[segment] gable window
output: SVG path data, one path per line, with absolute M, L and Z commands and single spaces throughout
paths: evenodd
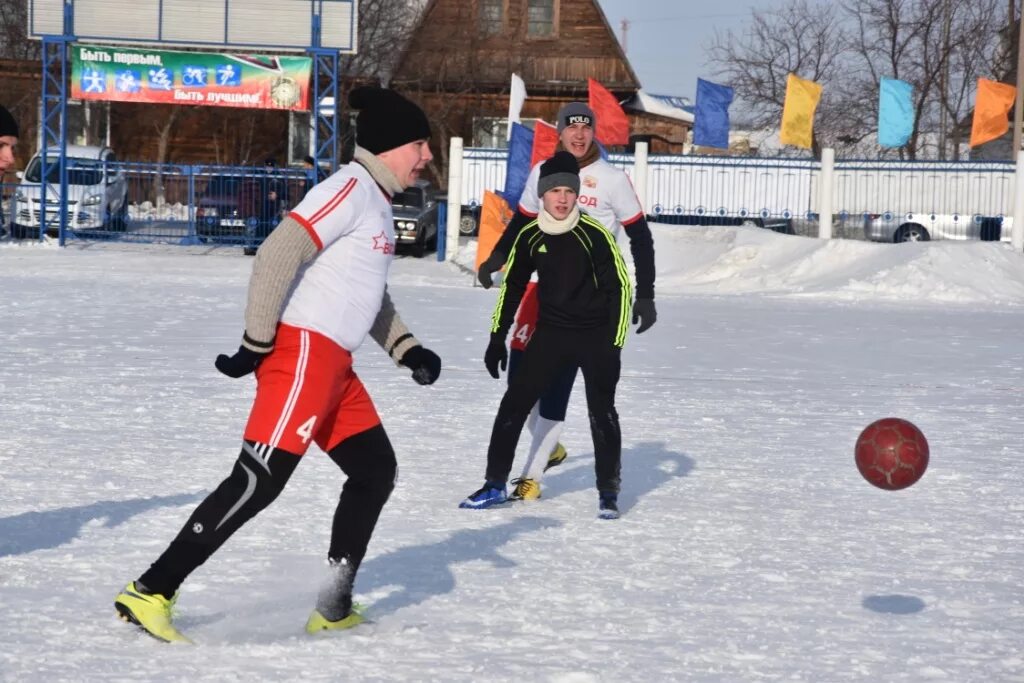
M 480 35 L 485 36 L 495 35 L 501 32 L 503 27 L 503 22 L 504 6 L 505 0 L 479 0 L 479 29 Z
M 527 36 L 531 38 L 546 38 L 555 36 L 556 8 L 556 0 L 528 0 L 528 18 Z

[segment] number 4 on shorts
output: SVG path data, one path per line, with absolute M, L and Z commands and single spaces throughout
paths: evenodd
M 318 416 L 313 415 L 305 423 L 298 427 L 296 433 L 301 437 L 304 444 L 308 443 L 312 436 L 314 427 Z

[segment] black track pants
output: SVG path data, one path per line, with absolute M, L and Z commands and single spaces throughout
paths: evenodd
M 615 392 L 620 374 L 620 349 L 612 345 L 610 332 L 602 329 L 576 330 L 539 325 L 530 341 L 502 399 L 495 419 L 488 451 L 486 479 L 500 483 L 507 481 L 515 455 L 515 450 L 525 422 L 533 405 L 549 386 L 553 378 L 565 372 L 566 368 L 578 366 L 583 374 L 595 453 L 596 484 L 599 491 L 618 492 L 620 484 L 621 434 L 615 404 Z

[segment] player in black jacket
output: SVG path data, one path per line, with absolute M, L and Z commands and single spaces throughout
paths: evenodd
M 543 210 L 519 232 L 509 253 L 507 272 L 492 320 L 491 337 L 484 359 L 491 376 L 499 378 L 499 367 L 506 369 L 508 356 L 505 339 L 532 273 L 536 270 L 539 307 L 537 327 L 502 399 L 490 437 L 485 485 L 459 505 L 465 508 L 485 508 L 508 501 L 506 488 L 518 441 L 529 412 L 556 373 L 567 367 L 580 367 L 584 377 L 593 440 L 600 516 L 611 519 L 618 516 L 616 501 L 620 485 L 621 432 L 613 399 L 620 374 L 620 355 L 628 328 L 632 297 L 628 271 L 613 235 L 594 219 L 580 212 L 575 203 L 579 189 L 579 166 L 573 154 L 561 151 L 541 166 L 537 192 L 543 200 Z

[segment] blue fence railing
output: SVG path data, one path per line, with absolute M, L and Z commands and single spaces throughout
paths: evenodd
M 45 198 L 39 178 L 24 175 L 19 182 L 3 184 L 3 222 L 12 237 L 38 239 L 45 234 L 66 239 L 114 239 L 124 241 L 172 242 L 185 244 L 218 243 L 255 247 L 266 237 L 284 214 L 302 198 L 311 184 L 306 172 L 300 169 L 237 167 L 111 162 L 95 170 L 93 175 L 69 174 L 65 231 L 60 235 L 60 191 L 58 182 L 47 183 Z

